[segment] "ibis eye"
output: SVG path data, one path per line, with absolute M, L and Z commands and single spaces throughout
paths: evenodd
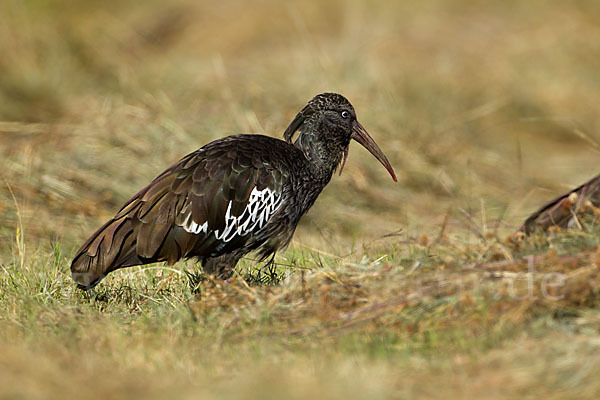
M 346 119 L 349 118 L 350 115 L 348 111 L 342 111 L 341 114 L 342 118 Z

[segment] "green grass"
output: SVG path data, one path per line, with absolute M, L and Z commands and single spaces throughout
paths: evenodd
M 207 2 L 179 0 L 173 2 L 9 1 L 0 4 L 0 118 L 0 398 L 291 398 L 556 398 L 597 398 L 600 392 L 598 338 L 600 319 L 599 230 L 594 216 L 587 218 L 584 231 L 557 232 L 525 238 L 512 235 L 528 214 L 544 202 L 597 174 L 600 90 L 599 7 L 597 1 L 442 1 L 416 2 L 308 0 L 299 5 L 274 0 Z M 99 285 L 93 300 L 76 290 L 69 276 L 69 262 L 77 247 L 133 193 L 185 154 L 216 138 L 239 132 L 263 132 L 277 137 L 307 100 L 321 91 L 340 91 L 354 103 L 359 119 L 388 155 L 400 181 L 396 185 L 369 154 L 354 144 L 342 177 L 336 176 L 299 226 L 290 248 L 277 256 L 275 270 L 262 269 L 248 256 L 229 283 L 196 280 L 199 269 L 191 260 L 168 268 L 161 264 L 115 272 Z

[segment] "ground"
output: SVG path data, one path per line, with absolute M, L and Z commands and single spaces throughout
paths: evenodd
M 9 1 L 0 4 L 0 150 L 3 160 L 0 210 L 0 398 L 130 398 L 375 398 L 597 398 L 600 391 L 600 274 L 598 270 L 600 230 L 594 211 L 582 219 L 582 229 L 523 237 L 513 234 L 528 215 L 546 201 L 597 174 L 600 90 L 600 4 L 595 1 L 430 1 L 426 2 L 344 1 L 291 3 L 276 1 L 169 2 Z M 359 119 L 388 156 L 399 178 L 396 184 L 372 156 L 354 143 L 342 176 L 335 177 L 298 228 L 291 246 L 276 258 L 277 270 L 263 270 L 248 256 L 228 283 L 195 280 L 199 268 L 192 260 L 169 267 L 159 264 L 116 272 L 103 281 L 92 300 L 77 291 L 69 277 L 69 262 L 78 246 L 130 196 L 169 165 L 212 139 L 235 133 L 263 133 L 279 137 L 298 110 L 316 93 L 338 91 L 353 102 Z

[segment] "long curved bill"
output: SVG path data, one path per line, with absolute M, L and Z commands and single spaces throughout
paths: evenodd
M 386 169 L 389 173 L 394 181 L 397 182 L 397 178 L 392 167 L 387 158 L 383 152 L 376 143 L 366 130 L 358 121 L 354 121 L 353 132 L 351 138 L 355 140 L 368 150 Z M 348 149 L 346 149 L 342 166 L 342 169 L 348 154 Z

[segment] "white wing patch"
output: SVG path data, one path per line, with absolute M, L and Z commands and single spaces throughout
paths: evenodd
M 228 242 L 237 236 L 243 236 L 254 231 L 257 227 L 261 229 L 282 204 L 282 196 L 268 188 L 259 191 L 255 186 L 252 191 L 245 209 L 239 216 L 231 216 L 232 201 L 229 201 L 228 207 L 225 216 L 225 227 L 222 232 L 215 231 L 216 238 L 224 242 Z M 201 232 L 208 233 L 208 220 L 202 224 L 197 223 L 191 219 L 191 204 L 183 209 L 182 212 L 189 212 L 185 220 L 182 225 L 187 232 L 196 234 Z
M 183 223 L 183 228 L 188 232 L 197 234 L 201 232 L 207 233 L 208 227 L 208 221 L 207 221 L 201 225 L 198 224 L 192 220 L 191 219 L 191 205 L 189 206 L 190 210 L 188 215 Z

